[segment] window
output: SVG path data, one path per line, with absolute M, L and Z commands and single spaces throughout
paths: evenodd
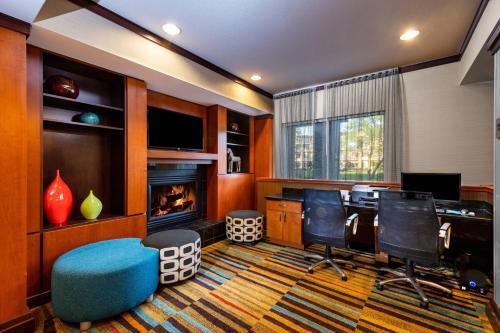
M 317 121 L 313 124 L 305 124 L 293 125 L 289 127 L 291 141 L 290 144 L 292 151 L 290 164 L 291 178 L 322 179 L 362 180 L 369 181 L 382 181 L 384 177 L 383 153 L 384 141 L 384 112 L 373 113 L 336 119 Z
M 362 117 L 349 118 L 341 122 L 340 127 L 339 162 L 339 175 L 338 179 L 351 180 L 381 181 L 384 179 L 383 170 L 383 147 L 384 125 L 384 114 L 376 114 Z
M 296 126 L 293 126 L 292 131 L 293 129 L 294 165 L 293 171 L 294 178 L 313 178 L 313 129 L 311 125 L 300 125 Z

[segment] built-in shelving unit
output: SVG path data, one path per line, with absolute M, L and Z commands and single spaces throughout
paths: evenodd
M 48 53 L 43 53 L 43 82 L 53 75 L 62 75 L 75 81 L 79 89 L 79 96 L 75 99 L 53 95 L 44 86 L 42 115 L 43 125 L 42 137 L 43 141 L 43 188 L 47 187 L 54 178 L 58 168 L 62 177 L 72 191 L 73 199 L 73 208 L 68 222 L 62 227 L 53 226 L 44 220 L 43 229 L 49 231 L 60 228 L 66 228 L 124 216 L 125 152 L 124 146 L 125 138 L 124 127 L 125 123 L 124 100 L 125 80 L 123 76 L 119 75 Z M 87 196 L 91 189 L 103 204 L 103 210 L 98 220 L 86 221 L 81 215 L 79 208 L 81 203 Z M 101 119 L 99 124 L 80 123 L 79 116 L 84 112 L 93 112 Z
M 249 173 L 249 143 L 249 133 L 250 125 L 249 127 L 250 116 L 231 110 L 227 110 L 227 143 L 226 141 L 227 148 L 230 148 L 233 152 L 235 156 L 241 157 L 241 173 Z M 237 124 L 237 131 L 233 129 L 233 124 Z

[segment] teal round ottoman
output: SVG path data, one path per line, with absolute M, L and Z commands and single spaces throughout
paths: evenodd
M 122 238 L 94 243 L 79 247 L 66 253 L 58 258 L 53 266 L 51 281 L 53 310 L 56 315 L 64 321 L 80 323 L 80 330 L 89 329 L 91 322 L 120 314 L 142 303 L 147 300 L 152 301 L 152 296 L 158 285 L 159 255 L 158 250 L 144 247 L 139 238 Z

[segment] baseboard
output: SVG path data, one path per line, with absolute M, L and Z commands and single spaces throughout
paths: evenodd
M 22 316 L 7 322 L 0 325 L 0 333 L 17 333 L 34 332 L 35 328 L 35 321 L 34 317 L 31 312 L 29 312 Z
M 486 306 L 486 313 L 494 332 L 500 332 L 500 310 L 499 308 L 493 299 L 490 299 L 488 304 Z
M 30 309 L 39 306 L 43 305 L 50 302 L 51 300 L 51 294 L 50 290 L 27 298 L 27 304 Z

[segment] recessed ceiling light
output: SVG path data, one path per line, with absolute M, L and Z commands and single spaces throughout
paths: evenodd
M 261 76 L 258 74 L 254 74 L 251 76 L 251 80 L 256 81 L 257 81 L 261 80 Z
M 180 34 L 181 30 L 178 26 L 172 23 L 168 23 L 162 26 L 163 30 L 168 34 L 174 36 Z
M 400 36 L 400 39 L 405 41 L 414 39 L 414 38 L 418 36 L 420 32 L 418 30 L 412 29 L 407 31 Z

